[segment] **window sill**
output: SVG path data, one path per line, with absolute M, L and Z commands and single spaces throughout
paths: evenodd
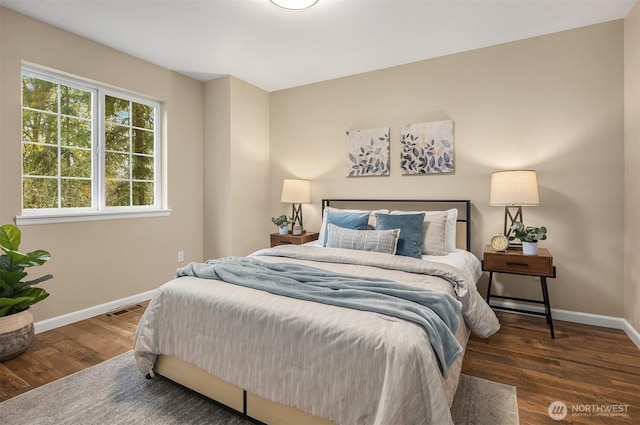
M 110 220 L 127 219 L 150 218 L 170 216 L 172 209 L 162 209 L 160 210 L 147 211 L 107 212 L 86 213 L 76 214 L 38 215 L 16 216 L 15 221 L 18 226 L 66 223 Z

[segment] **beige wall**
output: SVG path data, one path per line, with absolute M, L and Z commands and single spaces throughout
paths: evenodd
M 204 163 L 208 165 L 204 169 L 204 258 L 212 258 L 228 255 L 231 247 L 232 229 L 228 224 L 232 215 L 232 207 L 230 203 L 231 159 L 231 126 L 230 119 L 231 77 L 224 77 L 205 83 L 204 96 L 204 109 L 205 113 L 204 128 Z
M 49 248 L 54 258 L 41 272 L 52 272 L 56 278 L 44 285 L 53 296 L 34 307 L 37 321 L 155 288 L 174 274 L 177 249 L 185 250 L 187 262 L 225 255 L 243 255 L 267 245 L 271 216 L 290 212 L 290 205 L 279 203 L 282 178 L 311 178 L 313 204 L 303 206 L 306 228 L 317 231 L 320 220 L 320 200 L 324 197 L 460 198 L 473 200 L 473 251 L 480 257 L 484 244 L 502 227 L 502 208 L 488 206 L 489 178 L 491 171 L 513 168 L 535 168 L 538 172 L 542 206 L 524 209 L 527 223 L 549 226 L 549 239 L 542 244 L 554 253 L 559 277 L 549 282 L 553 308 L 628 318 L 638 329 L 640 312 L 632 242 L 640 229 L 634 221 L 640 207 L 635 163 L 640 155 L 637 124 L 639 78 L 627 75 L 626 99 L 623 88 L 623 68 L 638 70 L 638 6 L 624 23 L 618 21 L 305 86 L 270 94 L 230 76 L 202 84 L 0 7 L 0 222 L 11 222 L 20 211 L 20 99 L 19 80 L 21 59 L 160 99 L 167 115 L 165 140 L 170 217 L 24 227 L 24 249 Z M 402 176 L 398 167 L 400 125 L 443 119 L 454 119 L 456 172 L 452 175 Z M 391 177 L 344 178 L 345 130 L 391 126 Z M 538 296 L 537 281 L 501 276 L 496 287 L 504 293 L 522 296 Z M 626 189 L 627 257 L 624 256 L 624 148 L 627 156 Z M 627 135 L 623 134 L 626 101 Z M 623 35 L 628 44 L 623 54 Z
M 54 279 L 42 285 L 52 294 L 49 298 L 33 307 L 36 321 L 49 318 L 154 289 L 172 276 L 177 266 L 177 250 L 184 250 L 187 261 L 201 260 L 203 256 L 203 199 L 202 194 L 203 84 L 0 7 L 0 116 L 2 120 L 0 130 L 0 223 L 10 223 L 20 212 L 21 161 L 20 84 L 21 61 L 27 61 L 161 100 L 166 118 L 163 147 L 168 161 L 165 166 L 167 180 L 168 206 L 174 212 L 167 218 L 119 220 L 66 224 L 23 226 L 23 250 L 46 249 L 52 253 L 52 260 L 40 270 L 32 269 L 32 273 L 53 273 Z
M 640 160 L 640 5 L 636 4 L 624 21 L 625 71 L 625 159 L 625 259 L 624 290 L 624 317 L 634 326 L 636 330 L 640 331 L 640 255 L 638 249 L 638 240 L 640 240 L 640 168 L 638 164 Z
M 435 59 L 271 93 L 271 209 L 274 214 L 284 210 L 278 199 L 282 179 L 291 176 L 312 179 L 313 205 L 304 206 L 306 228 L 318 229 L 320 220 L 319 205 L 322 197 L 440 198 L 469 199 L 473 202 L 473 252 L 479 256 L 491 236 L 502 231 L 503 208 L 489 206 L 489 188 L 491 171 L 518 168 L 538 170 L 541 205 L 524 209 L 525 223 L 549 227 L 549 239 L 541 243 L 554 254 L 559 278 L 550 281 L 551 302 L 555 308 L 621 317 L 623 313 L 623 35 L 622 20 Z M 401 125 L 445 119 L 455 120 L 455 173 L 451 175 L 402 176 L 399 167 L 399 129 Z M 391 173 L 390 177 L 345 178 L 345 130 L 391 127 Z M 517 296 L 539 296 L 539 284 L 531 278 L 499 276 L 497 290 Z M 513 285 L 503 286 L 506 280 L 513 280 Z M 481 283 L 483 292 L 486 276 Z
M 206 167 L 204 192 L 205 212 L 205 258 L 234 255 L 245 255 L 269 245 L 269 233 L 272 229 L 267 210 L 269 191 L 269 93 L 233 77 L 225 77 L 205 83 L 205 133 L 204 146 Z

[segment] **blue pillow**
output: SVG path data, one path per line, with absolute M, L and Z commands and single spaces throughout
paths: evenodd
M 388 214 L 376 213 L 376 230 L 400 229 L 400 234 L 396 254 L 406 256 L 422 259 L 421 245 L 422 237 L 422 226 L 425 214 L 424 213 L 416 214 Z
M 327 213 L 327 218 L 326 222 L 328 228 L 328 224 L 333 224 L 340 227 L 355 230 L 364 230 L 368 229 L 369 211 L 360 213 L 335 211 L 329 210 Z M 325 232 L 323 243 L 325 247 L 327 243 L 327 232 Z

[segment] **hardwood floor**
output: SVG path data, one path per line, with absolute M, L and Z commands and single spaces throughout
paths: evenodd
M 502 325 L 500 332 L 488 339 L 471 337 L 463 365 L 463 373 L 515 386 L 517 390 L 521 425 L 529 425 L 565 423 L 572 424 L 640 424 L 640 351 L 622 331 L 558 321 L 554 321 L 557 339 L 551 340 L 543 318 L 498 312 Z M 131 349 L 136 326 L 147 304 L 141 302 L 141 308 L 110 316 L 103 315 L 36 335 L 30 348 L 20 357 L 0 364 L 0 402 L 49 382 L 94 365 Z M 562 401 L 567 405 L 568 414 L 564 420 L 557 422 L 548 417 L 548 405 L 555 401 Z M 596 416 L 585 409 L 610 409 L 614 407 L 628 416 Z M 572 408 L 581 410 L 572 413 Z
M 95 365 L 132 349 L 135 330 L 148 302 L 138 304 L 139 308 L 133 306 L 110 315 L 105 314 L 52 330 L 36 334 L 30 347 L 20 356 L 0 364 L 0 402 L 47 383 Z
M 623 331 L 560 321 L 554 321 L 556 339 L 551 339 L 544 318 L 498 312 L 502 327 L 498 333 L 486 340 L 472 336 L 468 345 L 463 366 L 463 373 L 511 385 L 516 386 L 521 424 L 550 424 L 554 423 L 587 424 L 640 424 L 640 351 Z M 555 401 L 562 401 L 567 407 L 568 415 L 561 421 L 552 420 L 548 414 L 548 406 Z M 614 409 L 628 416 L 607 416 L 603 409 Z

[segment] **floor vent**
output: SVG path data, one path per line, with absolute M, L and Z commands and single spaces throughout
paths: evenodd
M 142 305 L 138 304 L 134 304 L 129 306 L 128 306 L 112 311 L 106 313 L 106 316 L 110 317 L 117 316 L 138 310 L 142 308 Z

